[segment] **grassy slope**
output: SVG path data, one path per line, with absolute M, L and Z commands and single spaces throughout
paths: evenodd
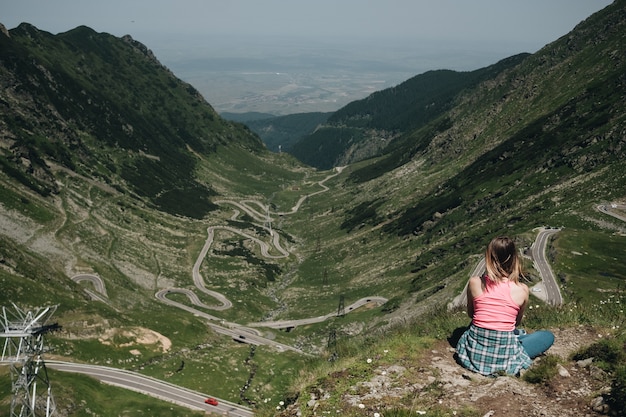
M 494 77 L 501 72 L 521 62 L 528 54 L 521 54 L 503 60 L 493 65 L 470 72 L 459 72 L 448 70 L 429 71 L 414 77 L 394 87 L 373 93 L 365 99 L 354 101 L 331 115 L 326 123 L 294 144 L 290 152 L 302 161 L 317 168 L 324 169 L 347 162 L 351 163 L 380 153 L 385 154 L 396 148 L 395 139 L 406 133 L 422 127 L 442 116 L 454 106 L 455 97 L 465 90 L 472 89 L 481 82 Z M 399 166 L 407 160 L 400 160 L 388 170 Z
M 0 73 L 6 86 L 2 107 L 6 143 L 0 155 L 0 161 L 5 171 L 11 171 L 14 177 L 21 175 L 24 184 L 41 194 L 56 192 L 56 186 L 46 160 L 51 160 L 64 167 L 107 182 L 111 186 L 131 190 L 162 211 L 199 219 L 213 208 L 208 198 L 216 193 L 210 183 L 200 183 L 195 179 L 196 159 L 193 153 L 208 154 L 220 146 L 237 146 L 248 152 L 260 152 L 263 148 L 261 141 L 242 125 L 224 121 L 192 86 L 181 81 L 162 66 L 145 46 L 129 38 L 121 39 L 83 27 L 55 36 L 24 23 L 0 40 L 3 62 Z M 27 159 L 29 164 L 17 163 L 20 157 Z

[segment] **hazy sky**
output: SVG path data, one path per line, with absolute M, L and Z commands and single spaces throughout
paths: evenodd
M 129 34 L 138 40 L 151 39 L 155 33 L 183 35 L 226 35 L 230 34 L 262 36 L 269 35 L 317 37 L 398 37 L 417 40 L 438 40 L 468 42 L 508 42 L 525 46 L 527 52 L 533 52 L 568 32 L 578 23 L 612 2 L 608 0 L 122 0 L 0 0 L 0 23 L 11 29 L 23 22 L 28 22 L 43 30 L 54 33 L 64 32 L 81 25 L 86 25 L 99 32 L 107 32 L 117 36 Z

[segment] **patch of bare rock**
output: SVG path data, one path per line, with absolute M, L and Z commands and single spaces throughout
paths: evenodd
M 436 402 L 452 410 L 467 408 L 478 410 L 481 416 L 537 417 L 596 416 L 603 415 L 609 410 L 602 399 L 602 394 L 608 392 L 609 385 L 602 371 L 589 361 L 574 362 L 570 360 L 571 355 L 578 350 L 593 343 L 604 336 L 594 329 L 583 327 L 553 331 L 556 337 L 555 344 L 547 353 L 559 356 L 562 361 L 558 368 L 558 375 L 547 384 L 531 384 L 518 377 L 485 377 L 465 370 L 454 361 L 454 349 L 445 343 L 432 351 L 429 358 L 431 365 L 427 371 L 435 374 L 442 389 L 441 394 Z M 534 361 L 542 361 L 540 357 Z
M 593 417 L 611 414 L 601 395 L 610 392 L 610 383 L 604 373 L 589 360 L 576 362 L 570 359 L 573 353 L 607 336 L 592 328 L 582 326 L 568 329 L 552 329 L 557 340 L 548 353 L 560 357 L 557 375 L 548 383 L 532 384 L 519 377 L 508 376 L 494 377 L 485 377 L 466 370 L 454 361 L 454 349 L 445 341 L 441 341 L 428 352 L 418 364 L 388 365 L 378 367 L 369 380 L 356 382 L 341 396 L 344 409 L 355 409 L 351 415 L 376 415 L 385 416 L 385 410 L 407 407 L 407 399 L 411 399 L 410 408 L 418 415 L 427 415 L 430 408 L 446 409 L 459 416 L 467 415 L 487 417 Z M 324 401 L 331 394 L 317 391 L 305 406 L 316 415 L 323 415 Z M 297 416 L 302 414 L 295 407 L 283 411 L 282 416 Z M 534 361 L 542 361 L 542 356 Z

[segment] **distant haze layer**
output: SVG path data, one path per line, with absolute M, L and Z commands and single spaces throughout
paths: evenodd
M 535 52 L 524 50 L 524 44 L 500 46 L 497 42 L 466 44 L 439 41 L 377 40 L 358 40 L 310 39 L 287 37 L 241 38 L 234 37 L 198 40 L 171 37 L 167 39 L 149 39 L 144 43 L 158 45 L 153 50 L 157 57 L 180 78 L 192 84 L 218 112 L 260 112 L 278 115 L 317 111 L 326 112 L 335 111 L 352 101 L 366 97 L 372 93 L 398 84 L 416 75 L 434 69 L 472 70 L 493 64 L 499 60 L 521 52 Z

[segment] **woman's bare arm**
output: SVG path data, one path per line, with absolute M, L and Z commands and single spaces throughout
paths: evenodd
M 524 284 L 517 284 L 521 289 L 514 299 L 514 300 L 518 301 L 517 300 L 521 299 L 522 303 L 520 305 L 520 309 L 517 316 L 516 321 L 516 326 L 520 325 L 526 308 L 528 303 L 529 297 L 529 292 L 528 287 Z
M 480 277 L 475 276 L 470 278 L 467 288 L 467 313 L 470 318 L 473 318 L 474 312 L 474 298 L 482 294 L 482 282 Z

